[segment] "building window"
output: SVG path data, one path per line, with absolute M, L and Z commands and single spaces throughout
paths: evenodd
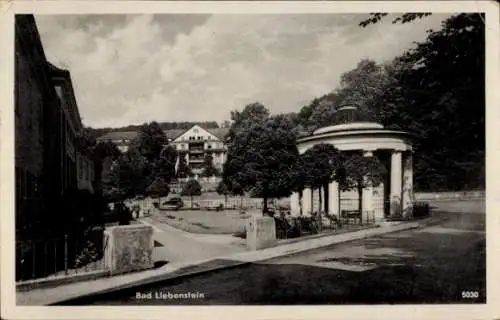
M 198 133 L 199 132 L 198 129 L 193 129 L 194 134 L 195 133 Z

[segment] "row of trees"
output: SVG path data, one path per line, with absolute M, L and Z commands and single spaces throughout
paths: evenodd
M 429 30 L 427 39 L 389 62 L 380 63 L 370 60 L 362 60 L 355 69 L 341 75 L 341 85 L 323 96 L 315 99 L 297 113 L 273 115 L 260 103 L 248 104 L 242 112 L 234 111 L 230 114 L 232 122 L 228 135 L 229 149 L 219 193 L 237 195 L 248 192 L 261 196 L 264 200 L 264 211 L 267 211 L 267 199 L 285 197 L 308 186 L 319 191 L 321 197 L 328 183 L 334 180 L 339 181 L 342 190 L 357 188 L 359 195 L 367 184 L 378 185 L 385 175 L 385 169 L 375 157 L 364 157 L 359 154 L 341 155 L 333 146 L 319 145 L 299 156 L 296 146 L 297 136 L 334 123 L 335 106 L 355 102 L 370 119 L 380 122 L 389 128 L 400 129 L 413 133 L 417 138 L 413 143 L 415 154 L 414 166 L 415 176 L 415 189 L 420 190 L 457 190 L 471 188 L 484 188 L 484 150 L 485 146 L 484 125 L 485 99 L 484 94 L 484 19 L 482 14 L 457 14 L 444 21 L 440 30 Z M 424 18 L 429 13 L 411 13 L 396 17 L 393 23 L 409 23 L 414 20 Z M 373 14 L 369 19 L 360 23 L 363 28 L 384 18 L 386 14 Z
M 327 208 L 328 184 L 337 180 L 343 190 L 357 189 L 362 199 L 362 190 L 369 184 L 379 185 L 385 175 L 385 168 L 376 157 L 365 157 L 359 153 L 345 154 L 341 153 L 332 145 L 321 144 L 317 145 L 300 155 L 296 145 L 297 129 L 287 115 L 281 115 L 271 116 L 268 110 L 260 103 L 254 103 L 246 106 L 242 112 L 233 111 L 232 116 L 233 124 L 230 129 L 228 138 L 229 146 L 227 160 L 224 166 L 223 179 L 217 191 L 222 194 L 240 195 L 247 193 L 263 198 L 263 213 L 268 212 L 267 204 L 269 199 L 288 197 L 293 191 L 300 192 L 305 188 L 310 188 L 319 191 L 320 205 L 323 209 L 322 199 L 325 199 L 326 211 L 334 208 Z M 361 201 L 359 210 L 362 212 Z
M 103 149 L 102 158 L 110 157 L 113 164 L 106 177 L 96 175 L 97 181 L 103 181 L 103 192 L 107 197 L 116 199 L 133 197 L 139 195 L 158 197 L 165 197 L 170 193 L 169 185 L 174 179 L 194 177 L 194 175 L 186 160 L 186 152 L 178 153 L 174 146 L 168 144 L 168 140 L 159 124 L 152 121 L 141 126 L 137 138 L 132 141 L 127 151 L 121 154 L 112 143 L 103 142 L 97 145 L 96 149 Z M 203 165 L 202 176 L 209 177 L 220 174 L 214 165 L 212 155 L 207 153 Z
M 441 29 L 428 31 L 427 39 L 391 61 L 380 63 L 370 60 L 361 60 L 356 68 L 342 75 L 340 86 L 323 96 L 316 98 L 298 112 L 288 115 L 300 132 L 309 133 L 319 127 L 331 125 L 335 114 L 335 106 L 347 103 L 356 103 L 373 119 L 390 128 L 405 130 L 415 134 L 414 149 L 415 189 L 425 191 L 458 190 L 484 188 L 485 180 L 485 128 L 484 124 L 485 110 L 485 49 L 484 16 L 479 13 L 456 14 L 442 23 Z M 421 19 L 429 15 L 428 13 L 414 13 L 401 15 L 394 18 L 393 23 L 410 23 L 416 19 Z M 360 23 L 360 27 L 366 27 L 383 19 L 388 15 L 379 13 Z
M 391 61 L 380 63 L 370 60 L 360 61 L 356 68 L 342 75 L 339 87 L 324 95 L 313 100 L 297 113 L 272 115 L 262 104 L 256 103 L 247 106 L 240 112 L 233 110 L 227 138 L 229 149 L 223 172 L 223 182 L 217 190 L 222 194 L 241 195 L 248 192 L 266 199 L 284 197 L 306 185 L 322 190 L 330 179 L 337 179 L 344 188 L 361 186 L 369 175 L 372 183 L 376 183 L 384 169 L 375 160 L 357 155 L 347 157 L 333 155 L 339 153 L 326 146 L 320 146 L 300 156 L 296 148 L 296 139 L 300 134 L 312 132 L 316 128 L 333 124 L 336 106 L 347 103 L 356 103 L 368 117 L 387 126 L 415 133 L 414 150 L 415 189 L 420 190 L 454 190 L 484 187 L 485 134 L 484 129 L 485 98 L 484 93 L 484 17 L 478 13 L 455 15 L 443 22 L 441 30 L 430 30 L 427 39 Z M 140 127 L 140 134 L 126 154 L 117 156 L 108 184 L 112 190 L 119 191 L 128 196 L 155 193 L 163 194 L 169 182 L 176 177 L 190 177 L 192 173 L 182 154 L 177 162 L 177 152 L 170 146 L 163 148 L 167 142 L 160 125 L 154 122 Z M 413 13 L 397 16 L 393 23 L 406 23 L 426 17 L 428 13 Z M 204 173 L 209 176 L 220 174 L 213 165 L 212 155 L 207 155 L 204 162 Z M 386 14 L 373 14 L 369 19 L 360 23 L 360 27 L 366 27 L 385 18 Z

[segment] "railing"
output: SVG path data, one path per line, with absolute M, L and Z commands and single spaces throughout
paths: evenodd
M 256 209 L 260 210 L 263 209 L 263 203 L 262 199 L 247 198 L 239 199 L 235 199 L 233 198 L 226 201 L 224 199 L 214 200 L 196 200 L 196 196 L 193 200 L 193 206 L 201 209 L 206 208 L 214 208 L 219 206 L 222 204 L 224 209 L 232 210 L 247 209 Z M 269 207 L 277 208 L 280 207 L 277 201 L 269 201 L 268 204 Z M 191 200 L 184 200 L 184 208 L 191 208 Z
M 344 228 L 344 229 L 362 226 L 374 225 L 376 223 L 374 211 L 365 211 L 362 216 L 359 215 L 359 211 L 345 211 L 340 215 L 332 215 L 324 213 L 319 213 L 315 212 L 304 216 L 290 216 L 285 213 L 277 214 L 275 215 L 276 233 L 278 239 L 286 239 L 334 231 Z
M 22 240 L 16 241 L 16 281 L 22 281 L 55 277 L 68 276 L 101 270 L 105 270 L 104 256 L 103 254 L 107 244 L 107 237 L 102 235 L 93 237 L 73 237 L 67 235 L 56 238 L 36 239 Z

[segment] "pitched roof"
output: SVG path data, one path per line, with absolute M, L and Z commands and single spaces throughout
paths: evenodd
M 217 128 L 213 129 L 204 129 L 219 138 L 220 140 L 225 141 L 225 137 L 228 133 L 229 132 L 229 128 Z
M 172 139 L 173 140 L 177 138 L 185 132 L 187 130 L 181 129 L 173 129 L 169 130 L 164 130 L 164 132 L 168 139 Z
M 132 140 L 138 136 L 138 131 L 126 131 L 120 132 L 110 132 L 98 138 L 100 140 Z M 226 135 L 229 131 L 229 128 L 218 128 L 214 129 L 203 129 L 212 134 L 221 140 L 224 141 Z M 187 131 L 183 129 L 173 129 L 169 130 L 163 130 L 168 139 L 172 139 L 173 140 L 177 138 Z

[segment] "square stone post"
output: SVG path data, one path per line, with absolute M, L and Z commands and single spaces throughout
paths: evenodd
M 390 179 L 391 183 L 390 190 L 390 213 L 392 217 L 401 215 L 402 213 L 401 203 L 402 193 L 402 151 L 394 150 L 391 155 L 391 175 Z
M 270 217 L 263 217 L 253 216 L 248 218 L 246 222 L 246 243 L 249 250 L 258 250 L 274 246 L 277 243 L 275 222 L 274 218 Z
M 405 156 L 403 170 L 403 188 L 402 211 L 403 217 L 409 219 L 413 218 L 413 203 L 414 199 L 413 188 L 413 172 L 412 153 L 410 150 Z
M 111 274 L 117 274 L 148 269 L 154 267 L 153 254 L 154 244 L 152 227 L 141 224 L 139 225 L 130 225 L 110 227 L 105 230 L 104 264 Z

